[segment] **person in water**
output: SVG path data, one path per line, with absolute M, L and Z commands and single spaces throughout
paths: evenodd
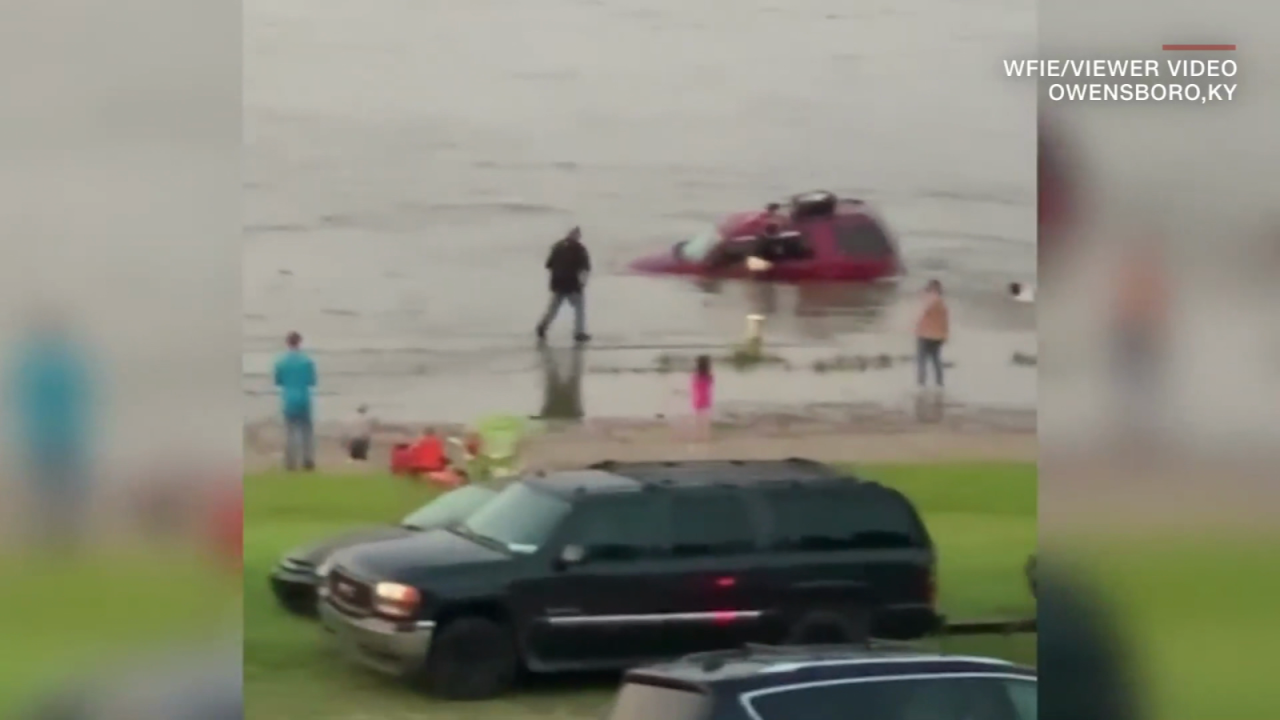
M 550 302 L 535 330 L 539 340 L 544 340 L 549 326 L 555 319 L 563 303 L 568 302 L 574 310 L 574 340 L 580 343 L 589 341 L 590 337 L 586 331 L 584 291 L 587 278 L 591 270 L 590 254 L 581 240 L 581 229 L 575 226 L 564 238 L 553 245 L 545 263 L 545 268 L 549 272 Z
M 781 227 L 776 223 L 769 223 L 765 227 L 763 232 L 758 241 L 755 255 L 772 264 L 787 259 L 789 254 L 785 239 L 781 236 Z
M 944 386 L 941 352 L 942 347 L 949 338 L 949 311 L 942 295 L 942 284 L 934 278 L 928 282 L 925 291 L 924 306 L 916 326 L 917 346 L 917 376 L 919 387 L 924 388 L 927 383 L 927 367 L 933 365 L 935 384 L 940 388 Z

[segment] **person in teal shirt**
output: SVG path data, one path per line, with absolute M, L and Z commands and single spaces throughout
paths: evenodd
M 284 422 L 286 430 L 285 461 L 286 469 L 292 471 L 302 468 L 308 470 L 314 470 L 314 432 L 311 393 L 317 382 L 317 375 L 314 361 L 301 349 L 302 337 L 298 332 L 290 332 L 286 339 L 287 351 L 277 360 L 274 371 L 274 383 L 280 390 Z

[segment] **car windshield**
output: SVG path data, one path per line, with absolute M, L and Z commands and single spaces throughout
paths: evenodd
M 508 487 L 458 525 L 465 533 L 502 544 L 512 553 L 530 554 L 538 550 L 570 510 L 570 505 L 554 495 L 537 490 L 524 483 L 517 483 Z
M 712 226 L 695 235 L 690 239 L 681 243 L 679 247 L 679 255 L 682 260 L 692 263 L 701 263 L 709 256 L 711 252 L 721 241 L 721 237 L 717 228 Z
M 402 525 L 409 528 L 424 529 L 439 527 L 465 519 L 496 495 L 495 491 L 481 486 L 467 486 L 445 493 L 427 504 L 411 513 L 404 518 Z

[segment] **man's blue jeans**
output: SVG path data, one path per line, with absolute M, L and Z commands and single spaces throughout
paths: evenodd
M 563 303 L 568 302 L 574 311 L 574 330 L 575 336 L 586 335 L 585 303 L 582 291 L 573 293 L 553 293 L 546 311 L 537 326 L 540 334 L 544 333 L 557 316 Z
M 942 341 L 932 339 L 918 338 L 918 346 L 916 359 L 917 363 L 917 377 L 919 386 L 923 388 L 926 384 L 928 366 L 932 365 L 934 372 L 934 379 L 938 387 L 943 387 L 943 363 L 941 357 Z
M 304 469 L 314 469 L 314 429 L 310 415 L 302 416 L 285 416 L 285 423 L 286 436 L 285 441 L 285 466 L 288 471 L 298 470 L 300 466 Z

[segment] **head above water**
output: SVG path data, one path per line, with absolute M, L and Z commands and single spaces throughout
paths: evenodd
M 288 348 L 295 350 L 301 346 L 302 340 L 302 336 L 297 331 L 292 331 L 287 334 L 285 341 Z
M 569 242 L 580 242 L 582 234 L 580 226 L 575 226 L 569 230 L 564 239 Z
M 781 205 L 777 203 L 769 203 L 765 209 L 767 213 L 772 214 L 778 214 L 781 210 Z
M 699 355 L 695 361 L 695 374 L 703 377 L 710 376 L 712 372 L 712 362 L 709 355 Z
M 925 287 L 925 291 L 930 294 L 939 295 L 943 294 L 943 287 L 941 282 L 936 279 L 930 279 Z
M 369 409 L 368 404 L 362 404 L 358 406 L 357 411 L 358 414 L 367 414 Z

